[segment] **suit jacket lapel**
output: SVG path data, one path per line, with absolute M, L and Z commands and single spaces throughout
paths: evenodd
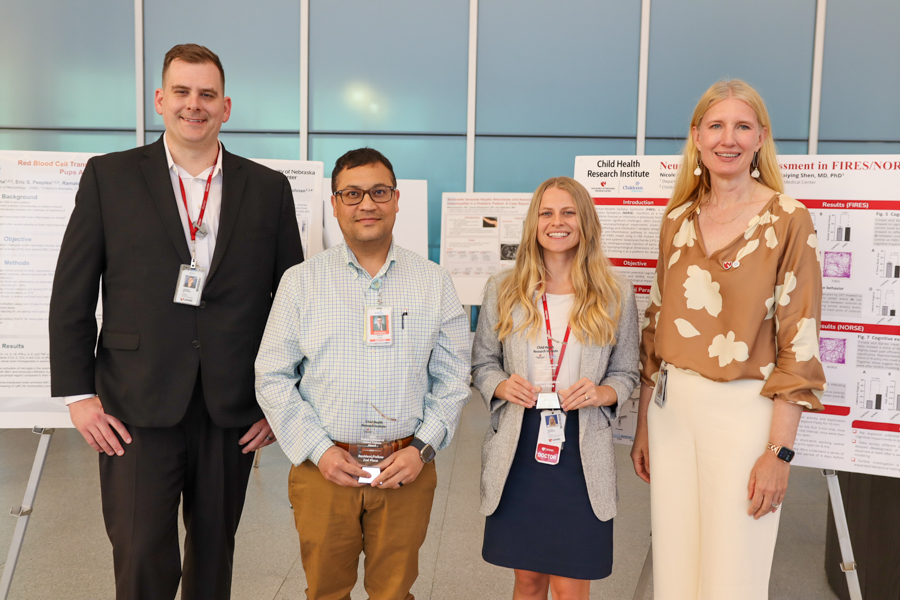
M 168 167 L 162 136 L 157 142 L 148 146 L 145 154 L 146 158 L 140 163 L 146 182 L 165 228 L 168 233 L 183 264 L 190 264 L 190 251 L 185 236 L 184 229 L 176 203 Z
M 226 252 L 227 247 L 237 221 L 246 181 L 246 174 L 242 169 L 240 162 L 236 160 L 233 155 L 225 150 L 223 144 L 223 183 L 221 213 L 214 254 L 212 260 L 209 275 L 209 279 L 214 275 Z

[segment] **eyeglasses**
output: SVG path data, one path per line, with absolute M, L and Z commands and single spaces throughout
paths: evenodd
M 344 205 L 352 206 L 360 204 L 367 193 L 374 203 L 384 203 L 392 201 L 396 187 L 380 185 L 366 190 L 351 188 L 335 191 L 334 194 L 339 197 Z

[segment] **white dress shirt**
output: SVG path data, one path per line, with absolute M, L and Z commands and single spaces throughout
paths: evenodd
M 174 162 L 164 135 L 164 143 L 170 176 L 182 225 L 189 250 L 191 246 L 191 239 L 184 202 L 182 198 L 179 179 L 183 182 L 191 221 L 196 221 L 202 206 L 206 182 L 211 170 L 214 172 L 203 220 L 208 232 L 206 236 L 200 237 L 199 232 L 196 238 L 196 262 L 197 266 L 208 271 L 214 251 L 221 211 L 222 193 L 222 150 L 220 142 L 217 161 L 215 165 L 206 169 L 195 177 Z
M 180 218 L 189 251 L 191 247 L 191 236 L 184 204 L 178 178 L 183 182 L 191 221 L 196 221 L 202 205 L 206 181 L 212 169 L 214 172 L 203 220 L 208 232 L 204 237 L 196 236 L 196 262 L 197 266 L 208 271 L 214 251 L 221 211 L 222 195 L 222 147 L 220 141 L 216 165 L 206 169 L 195 177 L 173 162 L 165 134 L 163 138 L 169 173 Z M 66 405 L 95 396 L 95 392 L 64 397 Z M 172 275 L 173 291 L 178 274 L 174 271 Z

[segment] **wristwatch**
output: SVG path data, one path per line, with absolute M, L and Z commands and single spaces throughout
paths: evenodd
M 410 445 L 418 449 L 421 460 L 426 464 L 432 462 L 436 455 L 436 452 L 431 445 L 428 444 L 418 438 L 414 438 Z
M 769 450 L 776 454 L 777 457 L 787 463 L 790 463 L 793 459 L 796 453 L 791 449 L 784 446 L 776 446 L 769 441 L 766 446 L 768 450 Z

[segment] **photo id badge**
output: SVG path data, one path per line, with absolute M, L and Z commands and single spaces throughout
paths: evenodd
M 665 362 L 663 362 L 659 371 L 656 385 L 653 394 L 655 403 L 661 408 L 665 407 L 666 400 L 667 366 Z
M 375 307 L 371 306 L 366 308 L 365 315 L 365 334 L 367 346 L 388 346 L 392 344 L 393 340 L 392 331 L 393 331 L 392 308 L 381 306 Z
M 560 411 L 550 410 L 541 412 L 541 423 L 536 447 L 535 458 L 539 463 L 551 465 L 555 465 L 559 463 L 562 448 L 564 440 L 564 421 L 565 415 Z
M 196 306 L 200 305 L 202 291 L 207 273 L 202 269 L 183 264 L 180 267 L 177 279 L 174 298 L 174 302 L 189 305 Z

